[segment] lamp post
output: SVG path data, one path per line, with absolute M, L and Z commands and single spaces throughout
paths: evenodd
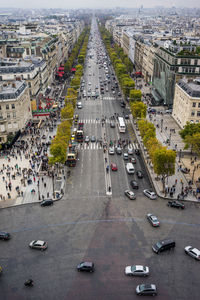
M 38 200 L 40 201 L 41 200 L 40 196 L 39 183 L 38 181 Z
M 194 180 L 194 175 L 196 170 L 196 166 L 194 166 L 192 178 L 192 184 Z

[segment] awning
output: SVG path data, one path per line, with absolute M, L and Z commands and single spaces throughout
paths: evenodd
M 60 71 L 64 71 L 64 67 L 59 67 L 58 71 L 59 70 Z
M 76 68 L 72 68 L 71 71 L 71 72 L 75 72 L 76 70 Z

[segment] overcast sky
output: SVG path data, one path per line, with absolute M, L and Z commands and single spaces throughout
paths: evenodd
M 135 0 L 32 0 L 34 1 L 26 0 L 0 0 L 0 7 L 5 7 L 38 8 L 85 8 L 89 7 L 94 8 L 110 8 L 118 6 L 119 7 L 139 7 L 143 4 L 143 7 L 147 7 L 160 6 L 160 5 L 168 7 L 174 6 L 181 7 L 200 7 L 200 0 L 162 0 L 164 1 L 156 0 L 139 0 L 141 1 Z

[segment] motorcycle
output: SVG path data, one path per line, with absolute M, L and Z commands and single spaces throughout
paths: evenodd
M 33 280 L 31 279 L 29 279 L 25 281 L 24 285 L 30 287 L 31 287 L 35 284 L 33 284 Z

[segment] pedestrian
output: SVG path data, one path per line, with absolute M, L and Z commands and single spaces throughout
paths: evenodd
M 175 186 L 177 183 L 177 179 L 175 179 Z
M 46 182 L 44 182 L 44 188 L 46 188 Z

